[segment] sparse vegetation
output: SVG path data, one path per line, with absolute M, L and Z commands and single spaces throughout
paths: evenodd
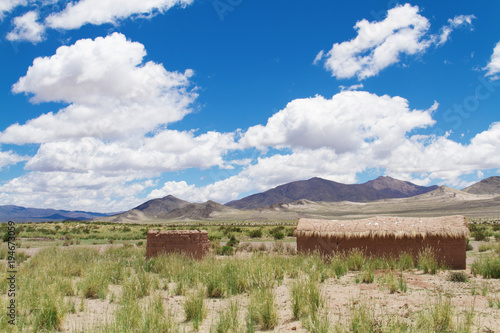
M 81 329 L 75 327 L 74 332 L 178 332 L 195 330 L 217 332 L 237 332 L 269 329 L 286 330 L 298 324 L 311 332 L 472 332 L 480 330 L 475 308 L 454 307 L 446 296 L 436 294 L 437 289 L 444 295 L 453 287 L 451 294 L 463 289 L 471 299 L 471 292 L 488 298 L 485 306 L 496 309 L 500 307 L 498 288 L 483 278 L 500 278 L 497 243 L 491 241 L 485 244 L 492 247 L 481 253 L 467 253 L 478 258 L 472 266 L 472 274 L 451 271 L 433 276 L 422 275 L 422 271 L 431 274 L 439 268 L 431 251 L 425 251 L 415 258 L 408 254 L 384 258 L 370 258 L 358 250 L 325 258 L 316 253 L 292 255 L 294 244 L 286 238 L 291 227 L 275 229 L 274 233 L 281 231 L 286 235 L 285 240 L 275 241 L 270 232 L 278 226 L 228 228 L 210 227 L 216 236 L 213 240 L 231 241 L 231 236 L 240 241 L 238 253 L 227 257 L 217 257 L 215 252 L 201 260 L 177 254 L 164 255 L 145 261 L 145 253 L 144 226 L 129 224 L 127 232 L 117 225 L 70 222 L 27 226 L 19 234 L 42 234 L 55 239 L 40 241 L 22 240 L 23 245 L 53 244 L 57 246 L 44 249 L 27 261 L 23 260 L 19 269 L 18 324 L 14 332 L 53 331 L 68 330 L 67 322 L 78 316 L 83 318 L 93 310 L 93 304 L 105 304 L 110 311 L 101 323 L 97 322 Z M 380 309 L 374 305 L 379 300 L 362 297 L 339 305 L 330 288 L 338 290 L 369 288 L 390 300 L 408 292 L 410 307 Z M 420 303 L 412 299 L 422 287 L 415 288 L 416 276 L 423 283 L 430 283 L 428 299 Z M 3 264 L 0 268 L 0 290 L 6 290 L 6 270 Z M 0 331 L 12 331 L 3 312 L 0 316 Z M 261 230 L 262 234 L 255 244 L 249 235 L 251 230 Z M 76 241 L 72 247 L 60 248 L 67 239 Z M 138 234 L 138 239 L 120 239 L 121 235 Z M 85 247 L 94 243 L 107 245 L 99 249 Z M 355 278 L 373 285 L 353 284 Z M 0 258 L 6 258 L 7 252 L 0 246 Z M 466 284 L 441 283 L 447 280 Z M 115 244 L 107 246 L 108 239 L 113 239 Z M 1 307 L 6 305 L 5 297 L 0 302 Z M 102 239 L 99 231 L 107 235 Z M 85 238 L 97 234 L 98 238 Z M 256 250 L 262 244 L 263 251 Z M 157 226 L 163 229 L 171 227 Z

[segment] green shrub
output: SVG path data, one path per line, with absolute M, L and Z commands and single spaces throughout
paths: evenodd
M 486 231 L 484 229 L 480 229 L 472 233 L 472 235 L 475 241 L 482 241 L 486 239 L 487 235 Z
M 234 253 L 234 248 L 232 246 L 226 245 L 217 250 L 217 254 L 220 255 L 233 255 Z
M 258 238 L 262 237 L 262 229 L 254 229 L 249 231 L 248 236 L 251 238 Z
M 204 291 L 200 289 L 200 290 L 195 293 L 191 293 L 186 299 L 184 303 L 184 309 L 186 317 L 186 321 L 192 321 L 194 329 L 197 331 L 200 324 L 206 316 L 206 311 L 204 305 Z
M 239 243 L 239 239 L 238 241 L 234 235 L 231 235 L 227 244 L 225 245 L 229 246 L 234 247 L 238 245 Z
M 435 304 L 431 305 L 429 309 L 421 312 L 417 321 L 417 327 L 420 331 L 431 332 L 455 332 L 455 329 L 453 321 L 454 312 L 451 303 L 450 299 L 448 297 L 444 299 L 440 296 Z
M 420 252 L 419 251 L 417 262 L 418 260 L 418 268 L 424 271 L 424 274 L 430 273 L 431 274 L 436 274 L 436 273 L 438 269 L 438 262 L 432 249 L 430 248 L 426 248 L 426 249 Z
M 401 270 L 409 270 L 414 268 L 415 266 L 415 262 L 413 256 L 409 253 L 403 253 L 401 254 L 400 254 L 398 262 L 398 268 Z
M 283 232 L 279 231 L 274 233 L 273 232 L 273 236 L 275 240 L 282 240 L 285 236 Z
M 338 279 L 340 278 L 347 273 L 349 269 L 348 264 L 344 256 L 338 255 L 337 255 L 332 258 L 331 259 L 331 265 L 333 270 L 335 274 Z
M 365 263 L 365 258 L 364 254 L 361 250 L 357 249 L 353 249 L 348 253 L 347 260 L 348 269 L 352 271 L 360 271 L 363 267 Z
M 238 303 L 234 301 L 230 303 L 229 307 L 220 314 L 219 319 L 217 323 L 214 331 L 217 333 L 223 333 L 240 332 L 240 325 L 238 319 Z
M 373 283 L 374 279 L 374 270 L 373 265 L 369 264 L 366 264 L 363 271 L 361 281 L 368 284 Z
M 250 304 L 248 308 L 247 319 L 247 330 L 253 331 L 255 329 L 255 325 L 260 325 L 263 330 L 270 330 L 275 328 L 278 323 L 278 317 L 277 308 L 274 299 L 274 294 L 270 288 L 263 289 L 254 289 L 250 295 Z
M 292 307 L 292 312 L 295 319 L 306 318 L 313 315 L 323 306 L 324 302 L 323 298 L 321 294 L 318 282 L 312 280 L 309 276 L 302 275 L 293 283 L 290 290 Z
M 485 252 L 492 249 L 493 247 L 493 245 L 488 243 L 484 244 L 486 243 L 481 243 L 478 248 L 478 251 L 481 252 Z
M 360 333 L 377 332 L 377 322 L 375 318 L 374 310 L 363 304 L 359 303 L 355 304 L 351 307 L 351 320 L 350 327 L 353 333 Z
M 471 269 L 472 274 L 476 275 L 480 275 L 486 278 L 500 278 L 500 257 L 496 255 L 488 255 L 482 257 L 478 259 L 472 264 Z

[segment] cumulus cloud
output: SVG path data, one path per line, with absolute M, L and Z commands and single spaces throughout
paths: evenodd
M 22 206 L 46 208 L 66 209 L 108 212 L 127 210 L 140 203 L 144 200 L 138 199 L 138 195 L 146 189 L 154 185 L 152 180 L 141 180 L 133 174 L 127 175 L 120 175 L 112 177 L 101 175 L 92 171 L 82 173 L 52 172 L 30 172 L 0 185 L 0 204 L 14 204 Z
M 39 17 L 37 12 L 31 11 L 23 15 L 18 17 L 14 18 L 13 23 L 15 27 L 12 31 L 7 34 L 6 38 L 11 41 L 24 40 L 29 41 L 33 43 L 37 43 L 43 40 L 43 36 L 45 29 L 43 25 L 38 22 Z
M 25 159 L 27 173 L 0 186 L 0 204 L 26 204 L 31 206 L 112 211 L 130 208 L 130 204 L 138 204 L 137 195 L 155 183 L 150 180 L 165 172 L 193 168 L 230 167 L 232 162 L 225 159 L 224 155 L 230 150 L 238 147 L 234 140 L 235 133 L 210 132 L 197 134 L 197 130 L 181 131 L 168 129 L 168 125 L 181 119 L 191 111 L 191 105 L 198 95 L 188 89 L 193 71 L 187 70 L 183 73 L 167 71 L 162 64 L 142 61 L 146 53 L 142 44 L 127 40 L 123 35 L 115 33 L 104 38 L 78 40 L 74 45 L 60 47 L 53 56 L 35 59 L 25 75 L 13 87 L 14 92 L 28 94 L 34 103 L 45 102 L 61 102 L 70 104 L 56 112 L 46 113 L 23 124 L 13 124 L 0 133 L 0 142 L 21 145 L 35 143 L 40 145 L 35 155 Z M 11 164 L 20 159 L 13 153 L 1 153 L 0 164 Z
M 500 123 L 494 123 L 486 130 L 478 134 L 466 145 L 451 140 L 446 136 L 437 136 L 415 135 L 405 138 L 388 154 L 381 156 L 372 150 L 369 144 L 354 152 L 337 153 L 331 149 L 326 147 L 311 149 L 298 148 L 287 154 L 278 153 L 264 158 L 258 158 L 256 163 L 248 166 L 238 174 L 205 186 L 198 187 L 184 182 L 167 182 L 160 188 L 152 191 L 149 195 L 150 199 L 171 194 L 187 200 L 202 202 L 210 199 L 220 202 L 227 202 L 238 198 L 241 193 L 260 192 L 284 183 L 314 177 L 319 177 L 345 183 L 356 183 L 358 174 L 372 168 L 383 170 L 386 175 L 424 185 L 437 181 L 452 186 L 463 187 L 464 183 L 461 177 L 465 174 L 472 174 L 478 171 L 496 168 L 500 163 Z
M 45 31 L 49 28 L 63 30 L 77 29 L 87 24 L 97 25 L 108 24 L 118 25 L 122 20 L 129 18 L 148 18 L 165 12 L 175 6 L 184 7 L 191 4 L 194 0 L 129 0 L 125 1 L 107 0 L 90 0 L 68 1 L 64 9 L 56 12 L 51 11 L 60 7 L 52 6 L 52 8 L 48 8 L 49 5 L 54 5 L 55 1 L 43 1 L 39 3 L 34 1 L 20 0 L 0 0 L 0 20 L 2 20 L 5 14 L 11 12 L 13 8 L 18 6 L 35 5 L 39 8 L 44 7 L 43 13 L 49 11 L 53 13 L 40 18 L 37 12 L 31 11 L 24 14 L 13 19 L 14 29 L 7 35 L 7 39 L 13 41 L 28 41 L 33 43 L 37 43 L 43 40 Z
M 138 174 L 167 172 L 193 168 L 208 168 L 214 166 L 224 166 L 226 162 L 221 158 L 228 150 L 235 147 L 234 134 L 230 133 L 225 134 L 210 132 L 197 136 L 190 132 L 184 132 L 169 130 L 165 130 L 153 137 L 146 137 L 138 141 L 115 141 L 107 143 L 97 138 L 85 138 L 74 140 L 46 143 L 41 145 L 37 153 L 26 165 L 26 169 L 49 172 L 55 171 L 76 172 L 81 173 L 91 170 L 107 175 L 123 174 L 129 172 L 134 172 Z
M 462 27 L 468 27 L 472 30 L 473 29 L 472 24 L 472 20 L 476 18 L 474 15 L 458 15 L 452 19 L 448 19 L 448 24 L 442 27 L 440 36 L 437 42 L 437 46 L 443 45 L 449 38 L 449 36 L 453 30 Z
M 160 64 L 152 62 L 143 63 L 142 59 L 146 54 L 143 44 L 128 41 L 123 34 L 115 33 L 104 38 L 78 40 L 74 45 L 60 47 L 52 57 L 36 58 L 24 77 L 14 84 L 13 92 L 30 94 L 32 102 L 66 102 L 71 104 L 55 113 L 44 114 L 23 124 L 13 124 L 0 134 L 0 142 L 17 144 L 36 143 L 86 137 L 97 137 L 106 140 L 142 135 L 154 130 L 159 126 L 178 121 L 190 112 L 189 107 L 197 95 L 187 90 L 192 70 L 187 70 L 183 73 L 169 72 Z
M 335 43 L 330 51 L 326 52 L 322 50 L 316 56 L 312 63 L 316 64 L 324 60 L 324 67 L 339 79 L 356 77 L 361 80 L 374 76 L 384 69 L 401 61 L 401 57 L 405 55 L 409 56 L 423 54 L 431 45 L 442 45 L 447 41 L 452 31 L 460 27 L 469 26 L 472 30 L 472 20 L 476 17 L 472 15 L 460 15 L 448 20 L 448 24 L 442 27 L 440 36 L 429 34 L 430 23 L 424 16 L 420 15 L 419 7 L 406 4 L 388 10 L 385 20 L 368 22 L 365 18 L 354 25 L 357 35 L 354 39 L 340 43 Z
M 354 27 L 358 35 L 352 40 L 334 44 L 331 50 L 325 54 L 321 51 L 316 58 L 315 63 L 324 57 L 325 61 L 324 65 L 336 78 L 349 78 L 356 76 L 361 80 L 376 75 L 385 68 L 399 61 L 401 54 L 412 55 L 424 52 L 432 44 L 429 39 L 424 38 L 430 26 L 429 20 L 420 15 L 418 6 L 413 6 L 406 4 L 389 10 L 385 19 L 379 22 L 370 22 L 365 19 L 358 21 Z
M 245 132 L 240 140 L 241 144 L 246 147 L 272 147 L 281 148 L 286 147 L 315 149 L 326 147 L 340 153 L 356 151 L 368 144 L 374 149 L 380 152 L 392 149 L 411 130 L 432 125 L 434 121 L 431 115 L 437 104 L 428 110 L 422 111 L 409 109 L 407 100 L 401 97 L 379 96 L 362 91 L 346 91 L 337 94 L 329 100 L 321 96 L 305 99 L 298 99 L 291 102 L 282 110 L 273 115 L 265 126 L 257 125 L 250 128 Z
M 7 13 L 8 13 L 18 6 L 23 6 L 27 4 L 27 0 L 0 0 L 0 20 L 2 19 L 6 12 Z
M 133 16 L 140 15 L 146 16 L 158 12 L 163 13 L 175 5 L 184 6 L 191 4 L 193 0 L 129 0 L 125 1 L 107 0 L 81 0 L 77 2 L 70 2 L 63 11 L 51 15 L 46 18 L 47 25 L 52 28 L 69 30 L 70 29 L 76 29 L 86 24 L 100 25 L 107 23 L 115 24 L 120 20 Z
M 490 61 L 485 68 L 486 72 L 487 70 L 486 76 L 492 76 L 494 80 L 495 79 L 499 78 L 496 76 L 500 71 L 500 42 L 498 42 L 494 48 Z
M 254 188 L 249 178 L 243 175 L 239 175 L 224 179 L 202 187 L 198 187 L 192 184 L 190 185 L 183 181 L 178 182 L 174 181 L 165 182 L 162 188 L 153 190 L 148 196 L 148 199 L 163 197 L 170 194 L 191 202 L 204 202 L 208 200 L 212 200 L 223 203 L 235 198 L 241 193 Z
M 0 150 L 0 170 L 6 166 L 13 165 L 23 161 L 25 161 L 29 159 L 29 157 L 25 156 L 21 156 L 11 151 L 4 151 Z

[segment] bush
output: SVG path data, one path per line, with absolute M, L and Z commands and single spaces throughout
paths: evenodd
M 231 235 L 227 244 L 225 245 L 234 247 L 237 246 L 239 243 L 239 239 L 238 241 L 234 235 Z
M 489 256 L 484 256 L 477 260 L 472 264 L 471 269 L 472 274 L 476 275 L 480 275 L 486 278 L 500 278 L 500 256 L 487 255 Z
M 359 271 L 363 268 L 365 261 L 365 257 L 362 251 L 358 249 L 355 249 L 350 251 L 348 255 L 347 260 L 348 269 L 354 271 Z
M 482 241 L 486 239 L 487 235 L 485 230 L 484 229 L 480 229 L 472 233 L 472 237 L 473 236 L 475 241 Z
M 184 305 L 184 309 L 186 317 L 186 321 L 192 321 L 194 329 L 197 331 L 201 322 L 202 322 L 206 315 L 206 311 L 204 305 L 204 293 L 201 289 L 197 293 L 193 293 L 188 296 L 185 301 Z
M 234 302 L 231 302 L 228 308 L 221 313 L 215 329 L 215 333 L 221 333 L 240 332 L 240 325 L 238 319 L 238 303 Z
M 470 241 L 471 240 L 467 239 L 466 251 L 470 251 L 474 249 L 473 248 L 471 244 L 470 245 Z
M 247 316 L 247 331 L 253 331 L 255 325 L 261 325 L 262 330 L 270 330 L 275 328 L 278 323 L 278 314 L 276 305 L 274 301 L 274 295 L 271 288 L 264 289 L 255 289 L 250 295 L 250 303 Z
M 285 235 L 284 236 L 283 232 L 279 231 L 274 233 L 273 232 L 273 236 L 275 240 L 279 240 L 283 239 Z
M 438 263 L 434 253 L 432 249 L 430 248 L 426 248 L 426 249 L 418 253 L 418 268 L 424 271 L 424 274 L 430 273 L 431 274 L 436 274 L 436 273 L 438 269 Z
M 494 245 L 486 243 L 487 244 L 483 243 L 479 245 L 478 250 L 480 252 L 485 252 L 492 249 Z
M 455 282 L 467 282 L 468 280 L 467 274 L 464 272 L 449 272 L 448 277 L 448 281 Z
M 262 229 L 253 229 L 255 230 L 250 230 L 248 234 L 250 238 L 258 238 L 262 237 Z
M 217 254 L 220 255 L 233 255 L 234 253 L 234 248 L 232 246 L 226 245 L 218 249 L 217 250 Z

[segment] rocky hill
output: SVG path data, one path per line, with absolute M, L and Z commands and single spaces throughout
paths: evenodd
M 487 178 L 476 183 L 462 190 L 464 192 L 481 195 L 500 195 L 500 176 L 494 176 Z

